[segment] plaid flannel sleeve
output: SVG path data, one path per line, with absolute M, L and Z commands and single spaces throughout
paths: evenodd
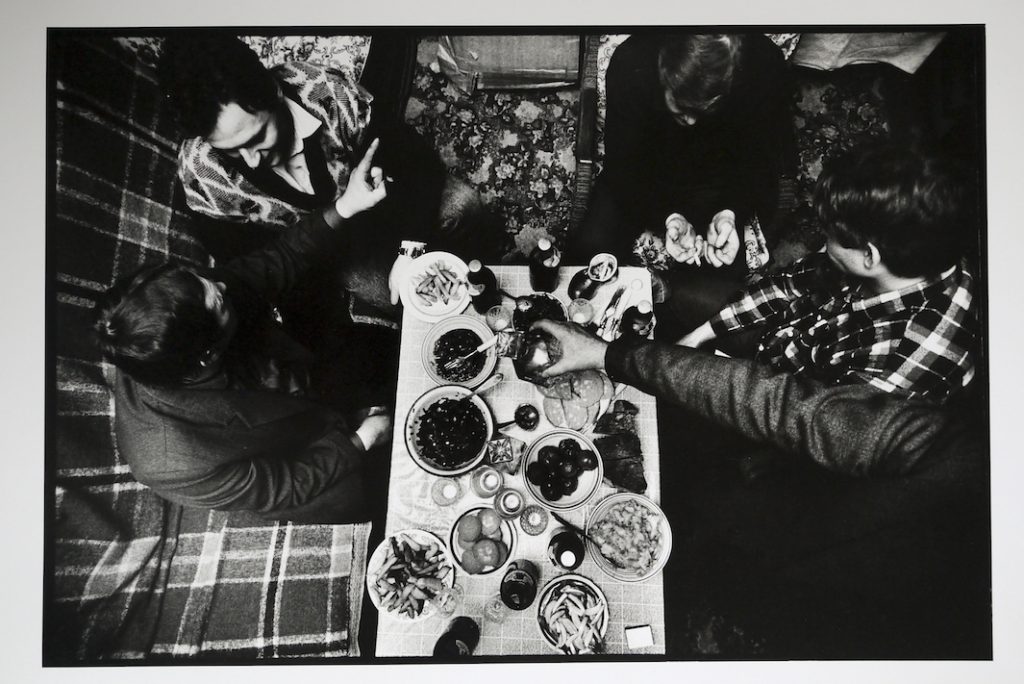
M 970 383 L 975 373 L 974 351 L 979 331 L 979 324 L 972 308 L 972 279 L 964 270 L 962 281 L 949 298 L 921 308 L 909 319 L 903 336 L 891 354 L 884 375 L 872 375 L 866 378 L 867 382 L 883 390 L 943 403 L 956 392 Z
M 764 278 L 753 286 L 743 291 L 708 321 L 717 335 L 737 331 L 759 324 L 783 313 L 791 301 L 803 295 L 811 286 L 827 258 L 824 254 L 816 253 L 796 262 L 791 268 Z

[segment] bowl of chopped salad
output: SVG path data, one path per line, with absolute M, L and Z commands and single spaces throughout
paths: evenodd
M 590 556 L 602 571 L 620 581 L 635 582 L 649 579 L 663 568 L 671 554 L 672 538 L 669 522 L 657 504 L 646 497 L 631 493 L 616 493 L 602 500 L 595 508 L 589 518 L 586 528 Z

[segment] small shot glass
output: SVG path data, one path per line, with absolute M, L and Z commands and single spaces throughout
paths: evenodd
M 435 481 L 431 487 L 431 497 L 438 506 L 448 506 L 453 504 L 459 500 L 464 494 L 463 486 L 458 480 L 451 478 L 440 478 Z
M 570 321 L 579 325 L 587 325 L 593 320 L 595 312 L 592 304 L 586 298 L 577 298 L 570 303 L 568 309 L 568 315 Z
M 503 600 L 500 593 L 495 593 L 487 598 L 484 604 L 483 612 L 485 620 L 498 624 L 504 623 L 509 615 L 510 610 Z
M 465 595 L 465 591 L 462 585 L 456 583 L 449 587 L 445 587 L 434 596 L 431 600 L 437 608 L 439 615 L 445 618 L 450 617 L 458 611 L 462 604 Z
M 495 333 L 503 331 L 509 328 L 512 322 L 512 309 L 501 305 L 497 305 L 489 308 L 485 315 L 485 320 L 487 324 Z

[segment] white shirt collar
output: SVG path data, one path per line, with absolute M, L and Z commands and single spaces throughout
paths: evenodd
M 285 103 L 291 115 L 293 121 L 295 134 L 293 142 L 292 157 L 304 151 L 304 140 L 313 134 L 322 126 L 322 122 L 290 98 L 285 97 Z

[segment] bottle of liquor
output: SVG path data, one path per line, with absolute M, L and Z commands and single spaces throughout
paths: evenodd
M 485 314 L 490 308 L 501 304 L 501 295 L 498 289 L 495 274 L 478 260 L 474 259 L 469 262 L 467 279 L 469 284 L 469 291 L 475 311 L 481 315 Z
M 560 253 L 548 238 L 540 238 L 535 249 L 531 255 L 530 264 L 530 282 L 533 290 L 539 292 L 552 292 L 557 285 L 558 277 L 558 268 L 560 261 Z
M 581 564 L 584 556 L 584 545 L 581 539 L 570 529 L 562 527 L 555 531 L 548 545 L 548 556 L 553 563 L 566 570 L 573 570 Z
M 480 634 L 479 625 L 471 618 L 464 616 L 459 616 L 453 620 L 446 631 L 440 636 L 435 645 L 433 655 L 445 658 L 465 657 L 471 655 L 479 642 Z
M 620 325 L 620 334 L 625 335 L 631 335 L 645 338 L 649 335 L 653 328 L 653 312 L 651 302 L 645 300 L 640 302 L 635 306 L 630 306 L 624 313 Z

